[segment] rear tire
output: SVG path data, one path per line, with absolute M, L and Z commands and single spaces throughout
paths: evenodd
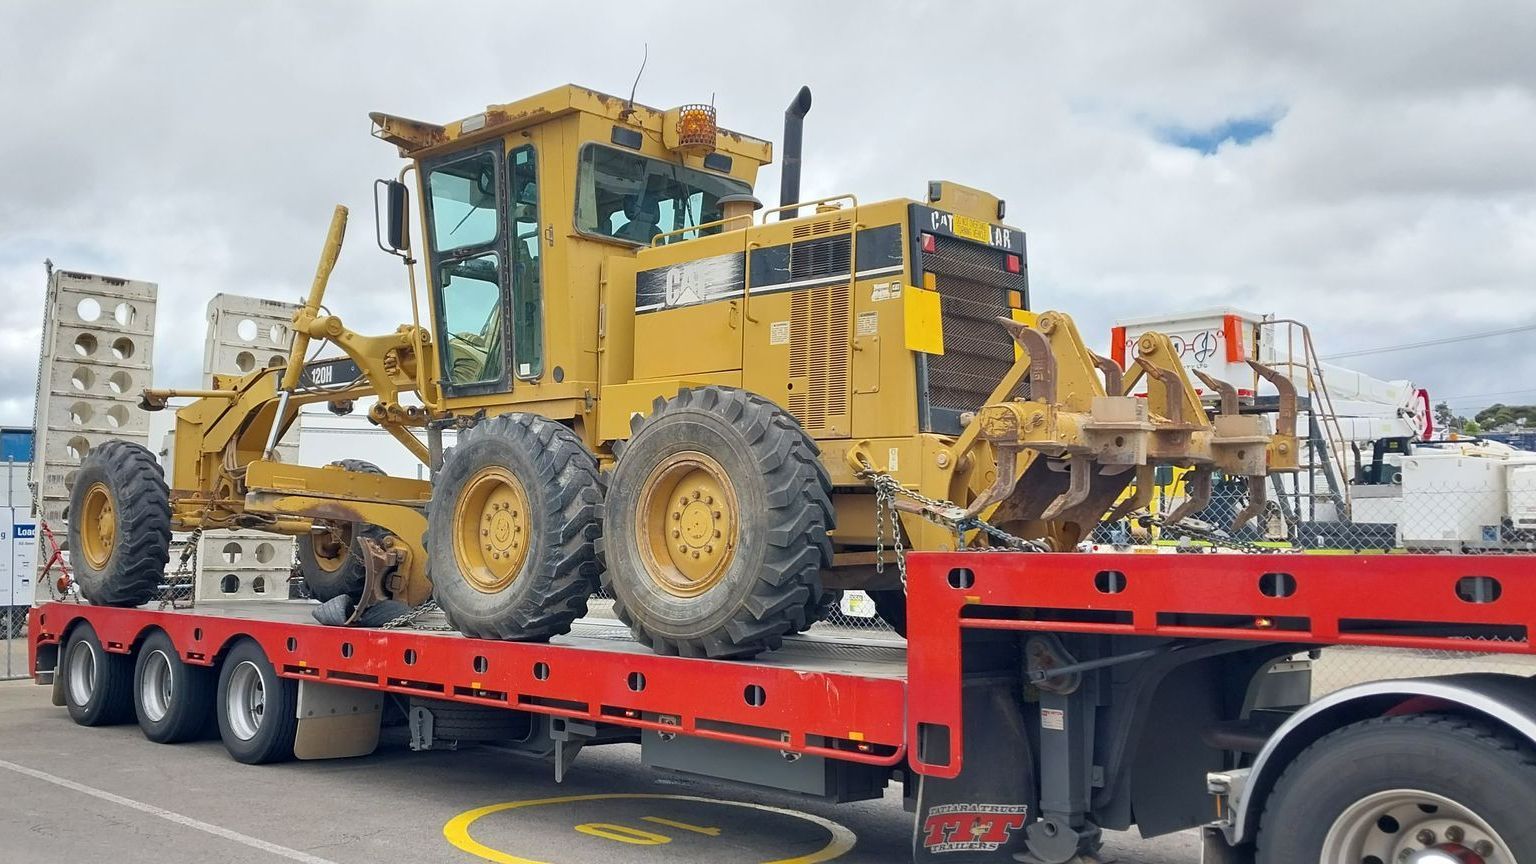
M 156 458 L 148 449 L 130 442 L 114 440 L 104 443 L 87 453 L 77 473 L 70 499 L 68 534 L 70 562 L 83 595 L 94 605 L 129 607 L 142 605 L 155 597 L 165 576 L 171 538 L 169 492 Z
M 640 641 L 662 654 L 720 658 L 745 658 L 780 647 L 784 635 L 808 627 L 811 598 L 820 596 L 820 571 L 830 564 L 832 515 L 829 479 L 814 442 L 791 415 L 766 399 L 741 390 L 709 387 L 681 390 L 673 400 L 660 401 L 627 444 L 615 468 L 605 509 L 606 586 L 614 597 L 614 611 Z
M 595 457 L 572 431 L 558 422 L 527 414 L 506 414 L 483 421 L 461 435 L 457 446 L 445 452 L 443 467 L 434 479 L 426 539 L 434 596 L 452 626 L 469 637 L 538 642 L 569 631 L 573 621 L 586 613 L 588 596 L 597 588 L 599 567 L 596 551 L 601 535 L 603 480 Z
M 134 718 L 133 683 L 134 663 L 133 656 L 106 652 L 89 623 L 80 622 L 72 631 L 66 645 L 60 669 L 63 679 L 66 708 L 72 720 L 81 726 L 94 727 L 131 722 Z
M 292 759 L 297 727 L 297 682 L 280 678 L 256 641 L 243 640 L 228 651 L 221 665 L 218 682 L 217 721 L 221 739 L 232 758 L 245 764 L 263 764 Z
M 1304 751 L 1284 772 L 1266 803 L 1257 843 L 1259 864 L 1292 864 L 1303 861 L 1381 861 L 1392 864 L 1408 851 L 1456 841 L 1446 830 L 1455 825 L 1462 845 L 1474 849 L 1480 841 L 1494 844 L 1469 860 L 1536 861 L 1536 753 L 1528 743 L 1483 723 L 1456 716 L 1427 714 L 1379 718 L 1358 723 L 1329 734 Z M 1420 833 L 1434 833 L 1434 843 L 1426 844 Z M 1484 836 L 1489 828 L 1497 838 Z
M 181 660 L 171 639 L 162 631 L 156 631 L 145 640 L 137 652 L 133 680 L 135 712 L 144 735 L 151 741 L 168 744 L 185 742 L 203 737 L 209 729 L 214 715 L 215 674 L 211 668 L 192 666 Z
M 305 585 L 315 599 L 324 602 L 345 594 L 357 600 L 363 592 L 366 579 L 366 569 L 361 540 L 365 538 L 379 541 L 389 533 L 383 529 L 368 523 L 354 522 L 345 526 L 340 539 L 345 546 L 339 555 L 325 555 L 317 545 L 319 538 L 314 533 L 296 538 L 297 559 Z M 384 471 L 372 463 L 362 460 L 344 459 L 329 463 L 328 467 L 334 466 L 350 472 L 378 475 L 385 475 Z

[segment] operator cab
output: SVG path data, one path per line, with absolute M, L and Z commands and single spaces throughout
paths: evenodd
M 522 399 L 569 399 L 595 387 L 600 277 L 606 257 L 719 232 L 723 199 L 750 193 L 759 167 L 772 159 L 770 143 L 718 128 L 712 106 L 695 105 L 664 111 L 569 85 L 441 126 L 374 113 L 374 135 L 397 145 L 402 155 L 413 160 L 421 200 L 432 329 L 435 334 L 443 395 L 472 406 L 512 392 Z M 389 247 L 404 258 L 412 255 L 404 225 L 405 187 L 391 183 Z

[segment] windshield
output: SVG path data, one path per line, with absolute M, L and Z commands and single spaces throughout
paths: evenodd
M 750 193 L 750 186 L 742 181 L 698 171 L 673 163 L 596 145 L 587 145 L 582 152 L 577 183 L 576 225 L 579 231 L 640 244 L 649 244 L 655 235 L 688 228 L 721 219 L 718 200 L 726 195 Z M 667 242 L 698 237 L 699 231 L 691 231 L 667 238 Z M 716 233 L 719 225 L 703 232 Z

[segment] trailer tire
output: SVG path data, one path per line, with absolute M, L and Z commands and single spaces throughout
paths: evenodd
M 137 651 L 133 679 L 134 706 L 139 725 L 146 738 L 157 743 L 173 744 L 201 738 L 209 731 L 214 715 L 214 695 L 216 680 L 213 668 L 189 665 L 181 660 L 170 637 L 162 631 L 156 631 L 146 638 Z
M 604 586 L 613 594 L 615 614 L 630 627 L 637 639 L 661 654 L 718 658 L 745 658 L 780 647 L 784 636 L 809 626 L 811 598 L 820 596 L 820 571 L 831 564 L 832 486 L 814 441 L 791 415 L 769 400 L 742 390 L 714 386 L 681 390 L 672 400 L 656 400 L 652 414 L 638 426 L 614 469 L 606 509 Z
M 366 569 L 361 544 L 363 538 L 379 541 L 389 533 L 383 529 L 368 523 L 355 522 L 347 525 L 344 532 L 345 549 L 339 557 L 324 555 L 317 547 L 315 534 L 300 535 L 296 540 L 296 553 L 303 581 L 311 596 L 323 603 L 338 596 L 347 595 L 355 600 L 361 596 L 366 581 Z M 343 459 L 329 463 L 327 467 L 338 467 L 351 472 L 378 475 L 385 475 L 384 471 L 372 463 L 364 460 Z
M 65 703 L 69 715 L 76 724 L 90 727 L 122 724 L 134 720 L 133 681 L 134 661 L 131 655 L 107 653 L 90 624 L 82 621 L 74 627 L 67 641 L 60 669 L 63 676 Z
M 604 482 L 596 458 L 575 433 L 558 422 L 531 414 L 507 414 L 484 420 L 462 434 L 457 445 L 444 453 L 444 465 L 434 479 L 425 540 L 434 597 L 452 625 L 466 636 L 521 641 L 542 641 L 569 631 L 573 621 L 587 612 L 587 601 L 598 585 L 597 546 L 600 542 Z
M 96 606 L 137 607 L 154 598 L 166 573 L 171 537 L 169 492 L 156 457 L 147 448 L 130 442 L 112 439 L 87 452 L 78 470 L 70 495 L 68 534 L 71 567 L 84 597 Z
M 229 650 L 220 666 L 217 697 L 217 721 L 221 739 L 232 758 L 246 764 L 263 764 L 292 759 L 297 726 L 297 682 L 279 677 L 259 645 L 245 638 Z
M 432 714 L 432 737 L 439 740 L 474 741 L 519 740 L 527 738 L 530 732 L 530 716 L 524 712 L 487 706 L 465 705 L 446 700 L 422 699 L 412 698 L 411 708 L 424 708 Z
M 1286 769 L 1266 802 L 1258 837 L 1258 864 L 1290 864 L 1301 861 L 1397 861 L 1407 848 L 1424 849 L 1427 843 L 1417 835 L 1428 830 L 1436 835 L 1429 845 L 1448 843 L 1446 828 L 1455 824 L 1468 848 L 1488 839 L 1496 852 L 1479 851 L 1473 860 L 1536 861 L 1536 825 L 1530 818 L 1536 811 L 1536 753 L 1528 742 L 1479 721 L 1455 715 L 1419 714 L 1372 719 L 1347 726 L 1322 738 L 1307 749 Z

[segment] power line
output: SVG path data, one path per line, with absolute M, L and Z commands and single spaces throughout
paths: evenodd
M 1339 353 L 1319 358 L 1323 360 L 1333 360 L 1391 352 L 1488 338 L 1536 330 L 1536 323 L 1503 329 L 1451 336 Z
M 1511 390 L 1474 394 L 1465 394 L 1439 398 L 1434 401 L 1439 401 L 1448 402 L 1507 395 L 1536 392 L 1536 388 L 1524 388 L 1526 389 Z

